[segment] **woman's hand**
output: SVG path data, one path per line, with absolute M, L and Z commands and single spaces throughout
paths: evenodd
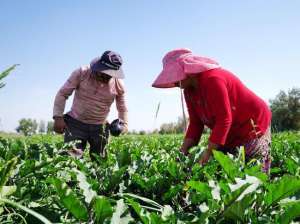
M 212 154 L 212 151 L 218 149 L 218 145 L 209 141 L 208 146 L 208 148 L 203 152 L 199 161 L 200 166 L 201 165 L 205 165 L 209 160 Z
M 199 162 L 200 165 L 205 165 L 209 160 L 212 154 L 212 151 L 208 149 L 206 149 L 202 154 L 200 159 Z
M 189 152 L 188 153 L 188 149 L 181 147 L 180 150 L 180 152 L 184 154 L 186 156 L 188 156 Z
M 197 145 L 197 141 L 193 140 L 195 139 L 185 138 L 180 149 L 180 152 L 184 154 L 185 156 L 189 155 L 189 149 L 194 146 Z

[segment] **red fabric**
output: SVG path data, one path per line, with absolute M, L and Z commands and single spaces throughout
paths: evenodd
M 186 138 L 191 138 L 199 141 L 205 125 L 212 130 L 209 140 L 216 144 L 227 147 L 236 147 L 250 140 L 263 135 L 269 126 L 271 121 L 271 113 L 267 104 L 250 90 L 235 76 L 230 72 L 221 68 L 216 68 L 197 75 L 198 88 L 194 89 L 185 89 L 184 94 L 189 114 L 190 121 L 186 135 Z

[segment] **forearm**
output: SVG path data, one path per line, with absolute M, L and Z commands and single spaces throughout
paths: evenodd
M 116 101 L 116 105 L 118 113 L 118 118 L 122 120 L 124 123 L 124 131 L 125 133 L 128 129 L 128 111 L 125 98 L 124 94 L 122 95 L 117 96 Z
M 128 130 L 128 116 L 127 114 L 129 113 L 125 112 L 119 112 L 118 117 L 120 119 L 124 122 L 124 128 L 123 133 L 127 132 Z
M 66 97 L 64 96 L 59 92 L 58 92 L 55 98 L 53 110 L 53 117 L 62 117 L 64 112 L 66 101 Z
M 128 123 L 128 112 L 126 111 L 122 111 L 120 112 L 119 110 L 118 114 L 118 118 L 122 120 L 127 126 Z

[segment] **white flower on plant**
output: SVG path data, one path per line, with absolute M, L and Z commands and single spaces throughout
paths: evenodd
M 277 211 L 275 211 L 275 210 L 270 213 L 271 215 L 275 215 L 279 212 Z
M 115 208 L 115 212 L 113 213 L 111 221 L 112 224 L 118 224 L 123 223 L 121 224 L 126 224 L 135 220 L 128 214 L 124 216 L 123 214 L 124 214 L 128 207 L 124 202 L 124 201 L 125 200 L 121 199 L 117 201 L 117 204 Z
M 72 178 L 71 177 L 70 173 L 68 171 L 64 170 L 59 170 L 57 173 L 57 177 L 61 177 L 62 178 L 66 181 L 71 181 Z
M 189 201 L 189 195 L 191 195 L 187 192 L 185 197 L 183 199 L 186 204 L 186 205 L 190 205 L 191 203 L 190 199 Z
M 128 170 L 129 175 L 131 175 L 135 173 L 138 167 L 136 163 L 136 161 L 134 161 L 132 166 L 129 166 L 127 170 Z
M 205 201 L 204 203 L 200 204 L 199 208 L 202 213 L 204 213 L 208 211 L 209 209 L 210 208 L 206 205 Z
M 292 156 L 291 157 L 292 159 L 298 163 L 299 163 L 300 159 L 298 157 Z
M 232 160 L 234 160 L 234 155 L 230 153 L 228 153 L 227 156 Z
M 217 200 L 218 201 L 222 200 L 221 199 L 220 194 L 220 189 L 219 185 L 214 182 L 213 180 L 209 180 L 209 182 L 208 182 L 210 187 L 212 188 L 212 192 L 211 192 L 213 199 Z
M 164 221 L 170 216 L 173 214 L 174 214 L 174 212 L 171 206 L 169 205 L 165 205 L 162 209 L 162 218 Z
M 147 176 L 143 176 L 143 180 L 146 182 L 150 180 L 149 179 Z
M 296 197 L 294 196 L 290 198 L 285 198 L 279 201 L 280 204 L 285 204 L 286 203 L 293 202 L 297 201 Z
M 116 161 L 114 168 L 113 166 L 113 171 L 118 171 L 119 169 L 118 163 Z
M 33 208 L 41 207 L 41 204 L 37 203 L 32 201 L 32 203 L 31 201 L 28 205 L 28 207 Z
M 240 178 L 235 178 L 235 180 L 236 184 L 229 184 L 229 189 L 230 187 L 231 191 L 234 191 L 238 189 L 246 184 L 250 184 L 250 186 L 248 186 L 238 198 L 237 201 L 242 200 L 244 196 L 255 191 L 259 186 L 261 183 L 261 181 L 257 178 L 253 176 L 250 176 L 246 175 L 246 179 L 244 180 Z
M 202 148 L 198 151 L 197 152 L 194 157 L 194 162 L 198 161 L 203 152 L 205 151 L 206 147 L 200 147 Z
M 123 193 L 124 191 L 125 189 L 126 191 L 126 187 L 123 180 L 119 185 L 119 193 Z
M 141 158 L 144 162 L 149 163 L 150 161 L 153 157 L 153 156 L 149 154 L 147 152 L 145 153 L 141 156 Z
M 165 153 L 161 153 L 160 159 L 162 162 L 165 161 L 169 160 L 170 156 L 169 154 Z
M 200 219 L 198 217 L 194 217 L 191 221 L 191 223 L 194 223 L 198 221 Z M 186 223 L 185 221 L 184 223 Z

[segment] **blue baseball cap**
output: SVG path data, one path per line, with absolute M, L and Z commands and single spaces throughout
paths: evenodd
M 95 71 L 102 72 L 112 77 L 121 79 L 125 78 L 124 73 L 121 67 L 123 62 L 121 57 L 118 53 L 111 51 L 105 51 L 102 56 L 97 58 L 94 60 L 93 61 L 90 66 L 92 71 Z

